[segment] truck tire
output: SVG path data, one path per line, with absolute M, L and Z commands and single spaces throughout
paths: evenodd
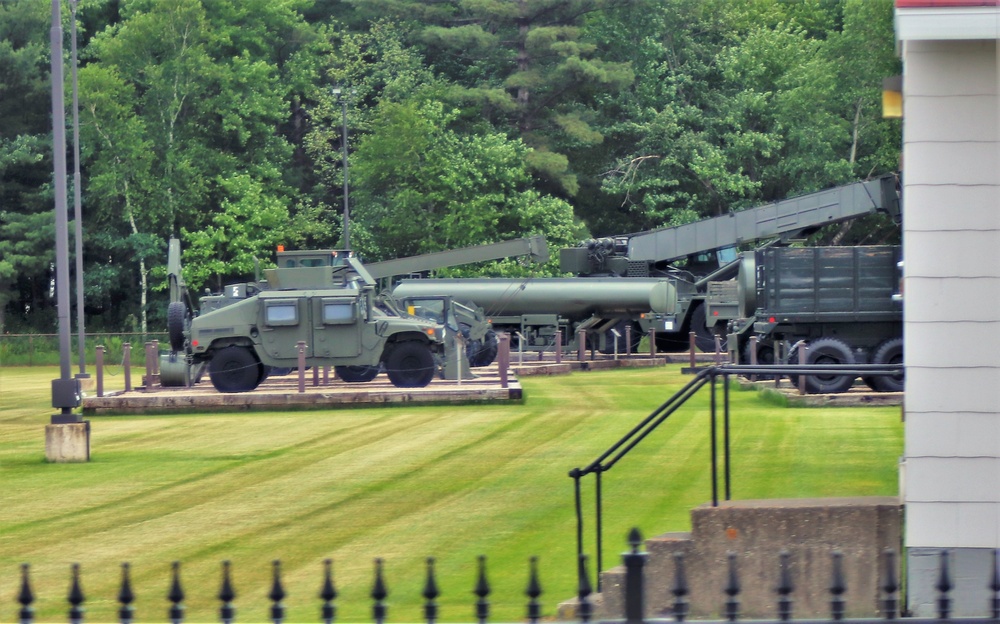
M 209 374 L 213 385 L 219 392 L 230 393 L 246 392 L 251 391 L 257 387 L 262 376 L 262 367 L 255 354 L 247 347 L 231 346 L 222 349 L 215 354 L 209 364 Z
M 167 327 L 170 347 L 172 351 L 179 352 L 184 350 L 184 345 L 185 341 L 184 334 L 187 322 L 187 312 L 185 304 L 182 302 L 177 301 L 169 303 L 167 313 Z
M 904 360 L 903 355 L 903 341 L 901 337 L 887 339 L 879 344 L 873 353 L 871 360 L 873 364 L 902 364 Z M 896 375 L 886 376 L 875 376 L 865 379 L 866 383 L 873 389 L 879 392 L 904 392 L 905 378 L 904 373 Z
M 807 364 L 842 364 L 846 365 L 855 364 L 855 358 L 849 346 L 841 340 L 836 338 L 820 338 L 808 343 Z M 843 393 L 850 389 L 854 382 L 854 376 L 829 373 L 823 373 L 816 375 L 807 375 L 805 379 L 806 392 L 810 394 L 832 394 Z M 798 349 L 793 357 L 796 364 L 798 359 Z M 797 384 L 797 375 L 793 381 Z
M 707 318 L 706 313 L 705 304 L 701 303 L 692 311 L 690 319 L 690 331 L 695 333 L 695 346 L 699 351 L 707 353 L 715 353 L 715 331 L 707 326 L 706 321 Z M 726 343 L 724 334 L 720 343 L 720 348 L 724 354 L 726 351 Z M 690 347 L 686 347 L 685 351 Z
M 393 347 L 385 360 L 387 375 L 394 386 L 405 388 L 424 387 L 428 385 L 435 375 L 435 367 L 433 355 L 427 346 L 418 342 L 401 342 Z
M 467 354 L 469 361 L 471 367 L 483 367 L 488 366 L 494 362 L 498 352 L 498 339 L 496 333 L 492 330 L 488 330 L 485 334 L 483 340 L 470 341 L 467 347 Z
M 757 364 L 763 366 L 775 365 L 775 353 L 773 344 L 759 341 L 757 344 Z M 750 365 L 752 361 L 751 355 L 751 342 L 747 341 L 743 348 L 741 355 L 741 364 Z M 773 379 L 774 375 L 757 375 L 757 378 L 762 380 L 769 379 Z
M 335 366 L 335 371 L 338 377 L 345 382 L 350 383 L 363 383 L 372 381 L 379 373 L 379 366 L 358 365 L 360 366 Z

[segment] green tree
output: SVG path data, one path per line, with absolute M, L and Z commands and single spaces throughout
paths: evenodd
M 462 105 L 470 117 L 490 119 L 534 149 L 526 155 L 531 169 L 550 185 L 551 189 L 573 196 L 579 188 L 577 175 L 566 153 L 579 146 L 599 144 L 604 137 L 593 125 L 596 101 L 601 92 L 619 90 L 632 82 L 633 74 L 627 63 L 604 61 L 596 44 L 584 38 L 584 17 L 619 3 L 614 0 L 523 0 L 518 2 L 463 0 L 429 3 L 400 0 L 351 0 L 362 12 L 385 14 L 414 20 L 429 62 L 456 87 L 450 90 L 451 101 Z
M 541 195 L 529 188 L 530 178 L 524 164 L 528 149 L 520 140 L 510 141 L 500 133 L 459 134 L 447 126 L 458 117 L 458 111 L 446 111 L 440 102 L 412 100 L 400 103 L 386 103 L 379 107 L 376 128 L 360 142 L 354 158 L 359 200 L 355 215 L 360 246 L 376 259 L 399 257 L 502 240 L 520 235 L 544 233 L 552 245 L 571 243 L 577 234 L 570 206 L 563 201 Z
M 52 177 L 50 50 L 47 37 L 51 23 L 47 5 L 27 0 L 13 0 L 0 3 L 0 331 L 6 331 L 8 324 L 52 331 L 55 315 L 48 296 L 50 284 L 50 268 L 54 258 L 54 231 Z
M 276 130 L 287 120 L 296 80 L 283 80 L 283 70 L 296 66 L 295 54 L 311 36 L 297 9 L 304 4 L 298 0 L 271 1 L 133 0 L 121 5 L 121 21 L 94 37 L 89 49 L 91 63 L 79 72 L 90 168 L 98 182 L 89 190 L 106 226 L 133 243 L 125 246 L 138 266 L 143 326 L 147 309 L 146 293 L 162 274 L 161 253 L 169 235 L 200 236 L 186 262 L 194 278 L 187 278 L 192 288 L 200 288 L 210 277 L 218 284 L 245 268 L 245 251 L 221 244 L 223 240 L 252 241 L 254 250 L 269 244 L 287 221 L 291 192 L 283 174 L 291 168 L 292 149 Z M 284 212 L 278 220 L 267 218 L 268 228 L 258 230 L 254 222 L 239 218 L 248 214 L 272 214 L 277 210 Z

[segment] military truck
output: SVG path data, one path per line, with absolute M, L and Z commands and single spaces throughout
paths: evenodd
M 467 374 L 467 361 L 453 349 L 455 327 L 406 314 L 391 302 L 375 295 L 375 280 L 349 251 L 278 251 L 276 269 L 264 269 L 264 281 L 231 288 L 231 292 L 211 297 L 206 311 L 184 322 L 182 346 L 188 371 L 206 366 L 214 387 L 221 392 L 246 392 L 254 389 L 266 378 L 272 367 L 294 368 L 299 362 L 299 343 L 303 344 L 306 366 L 334 366 L 339 377 L 348 382 L 369 382 L 383 369 L 396 387 L 424 387 L 447 366 L 449 359 L 460 362 L 451 375 Z M 170 332 L 172 348 L 177 324 L 176 320 Z
M 707 309 L 726 317 L 734 305 L 738 310 L 729 330 L 737 342 L 729 348 L 743 363 L 750 363 L 753 349 L 758 363 L 797 362 L 800 342 L 808 346 L 805 364 L 903 364 L 902 307 L 898 295 L 901 248 L 897 246 L 857 246 L 853 247 L 776 247 L 743 253 L 734 290 L 714 290 L 706 303 Z M 839 393 L 850 389 L 855 379 L 853 375 L 832 374 L 805 377 L 806 391 L 812 393 Z M 874 390 L 882 392 L 903 391 L 904 380 L 901 375 L 864 378 L 865 383 Z M 757 337 L 755 348 L 751 346 L 750 337 Z
M 728 288 L 723 283 L 734 279 L 739 270 L 738 246 L 766 242 L 765 246 L 784 246 L 803 239 L 820 228 L 875 213 L 885 213 L 897 222 L 901 217 L 896 175 L 890 174 L 877 178 L 786 199 L 684 225 L 585 241 L 580 246 L 560 250 L 560 266 L 563 271 L 583 277 L 666 278 L 676 287 L 678 296 L 674 327 L 657 332 L 658 347 L 665 350 L 687 348 L 689 332 L 695 332 L 697 346 L 706 352 L 714 349 L 716 334 L 725 339 L 727 322 L 736 317 L 709 313 L 706 304 L 710 288 Z

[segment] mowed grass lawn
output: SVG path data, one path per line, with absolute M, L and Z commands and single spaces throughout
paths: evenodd
M 529 556 L 538 555 L 545 614 L 575 593 L 575 522 L 571 468 L 585 466 L 687 381 L 674 366 L 523 379 L 524 404 L 337 409 L 314 411 L 92 417 L 92 462 L 67 465 L 45 463 L 43 430 L 51 415 L 49 385 L 58 368 L 0 368 L 0 621 L 15 621 L 20 563 L 31 562 L 38 621 L 64 621 L 71 562 L 81 562 L 88 622 L 114 621 L 121 561 L 131 561 L 138 622 L 166 621 L 170 563 L 181 560 L 188 622 L 217 621 L 220 561 L 232 560 L 239 622 L 266 621 L 272 559 L 281 559 L 289 622 L 318 621 L 322 560 L 333 558 L 339 621 L 371 621 L 372 558 L 384 558 L 390 621 L 420 621 L 424 558 L 436 556 L 443 621 L 473 621 L 476 556 L 487 554 L 494 622 L 523 620 Z M 900 408 L 787 409 L 750 392 L 732 392 L 733 498 L 890 495 L 897 493 L 897 462 L 903 448 Z M 689 528 L 689 509 L 710 500 L 709 397 L 706 389 L 605 476 L 605 565 L 616 565 L 628 528 L 638 526 L 646 536 Z M 592 479 L 585 485 L 587 534 L 592 544 Z

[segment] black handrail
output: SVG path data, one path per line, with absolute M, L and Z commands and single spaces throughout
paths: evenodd
M 574 481 L 574 491 L 577 526 L 576 530 L 577 558 L 584 556 L 582 499 L 580 481 L 586 475 L 595 474 L 596 590 L 601 591 L 600 573 L 603 569 L 602 548 L 603 544 L 602 473 L 607 472 L 670 416 L 707 384 L 711 384 L 710 427 L 712 499 L 713 507 L 718 507 L 718 465 L 716 379 L 721 376 L 724 382 L 723 451 L 724 500 L 731 500 L 729 377 L 733 375 L 800 375 L 807 376 L 833 372 L 849 375 L 868 377 L 897 375 L 905 370 L 902 364 L 804 365 L 795 364 L 754 365 L 721 364 L 698 369 L 693 379 L 641 421 L 619 440 L 584 468 L 575 468 L 568 473 Z

